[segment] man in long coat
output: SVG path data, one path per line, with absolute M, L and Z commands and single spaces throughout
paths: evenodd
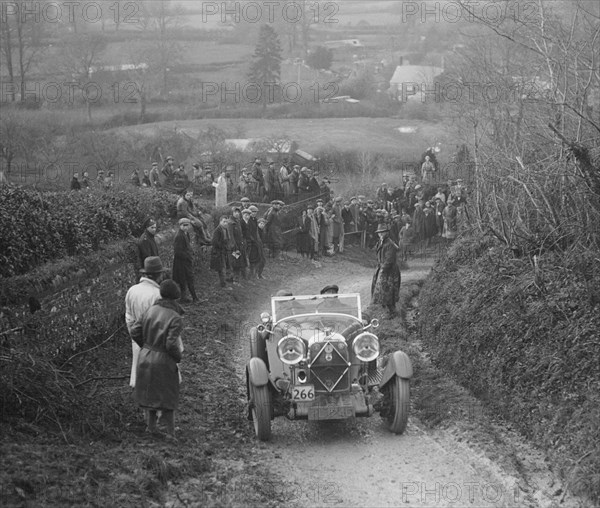
M 184 296 L 188 288 L 194 302 L 198 300 L 195 289 L 193 267 L 193 253 L 189 231 L 190 231 L 192 224 L 188 218 L 181 218 L 179 221 L 179 230 L 176 235 L 174 241 L 174 258 L 172 279 L 180 285 L 182 297 L 181 302 L 185 303 L 189 303 L 189 299 Z
M 157 255 L 145 258 L 143 268 L 140 269 L 141 277 L 139 283 L 131 287 L 128 291 L 125 298 L 125 319 L 127 328 L 130 335 L 133 325 L 142 318 L 147 309 L 160 299 L 160 294 L 159 285 L 164 275 L 164 270 L 160 259 Z M 130 377 L 130 386 L 134 389 L 136 382 L 136 370 L 139 356 L 140 348 L 132 338 L 132 363 Z
M 283 201 L 275 200 L 271 202 L 271 207 L 265 215 L 267 238 L 267 243 L 269 247 L 271 256 L 273 258 L 277 258 L 280 253 L 283 246 L 283 236 L 279 214 Z
M 252 205 L 249 208 L 252 216 L 248 218 L 246 235 L 247 241 L 248 260 L 250 267 L 250 276 L 251 278 L 255 277 L 262 280 L 264 278 L 262 274 L 266 263 L 262 239 L 259 230 L 257 215 L 259 210 L 256 206 Z
M 221 216 L 219 223 L 212 236 L 212 245 L 210 265 L 210 269 L 218 273 L 221 287 L 229 289 L 226 283 L 226 271 L 231 268 L 229 255 L 233 250 L 234 244 L 228 226 L 229 220 L 227 216 Z
M 395 312 L 396 303 L 399 299 L 399 293 L 401 280 L 401 276 L 397 261 L 397 254 L 400 248 L 389 237 L 389 228 L 383 224 L 378 227 L 376 232 L 379 237 L 376 247 L 378 266 L 372 280 L 371 293 L 371 303 L 376 303 L 386 307 L 392 316 Z

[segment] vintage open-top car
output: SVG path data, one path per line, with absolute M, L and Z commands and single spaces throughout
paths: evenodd
M 384 357 L 380 356 L 379 340 L 372 330 L 379 326 L 377 320 L 363 321 L 359 294 L 321 294 L 323 295 L 276 296 L 271 299 L 271 313 L 261 313 L 261 324 L 250 330 L 251 357 L 247 364 L 247 391 L 249 403 L 249 419 L 253 420 L 257 438 L 267 442 L 271 437 L 271 420 L 276 416 L 286 416 L 290 419 L 327 420 L 338 420 L 362 416 L 371 416 L 377 409 L 387 421 L 392 432 L 399 434 L 406 429 L 409 409 L 409 380 L 412 376 L 412 366 L 409 358 L 403 351 L 397 351 Z

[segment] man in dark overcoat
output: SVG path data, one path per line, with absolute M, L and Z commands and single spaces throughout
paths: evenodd
M 278 199 L 271 202 L 271 207 L 265 215 L 266 224 L 267 242 L 270 252 L 272 258 L 277 258 L 281 251 L 283 244 L 283 237 L 280 218 L 279 217 L 279 212 L 284 203 Z
M 383 224 L 378 227 L 376 232 L 379 237 L 376 247 L 378 266 L 372 280 L 371 293 L 371 303 L 379 304 L 388 309 L 390 315 L 394 315 L 396 308 L 396 304 L 399 299 L 401 276 L 397 261 L 397 254 L 400 248 L 389 237 L 389 228 Z
M 226 272 L 230 267 L 229 253 L 233 252 L 233 241 L 228 226 L 229 220 L 227 216 L 221 216 L 219 223 L 213 234 L 212 241 L 212 247 L 210 265 L 210 269 L 218 273 L 220 284 L 222 288 L 230 289 L 226 283 Z
M 188 303 L 191 301 L 184 296 L 188 288 L 194 302 L 198 300 L 195 289 L 193 267 L 193 251 L 191 246 L 190 231 L 192 224 L 188 218 L 181 218 L 179 221 L 179 230 L 174 239 L 174 257 L 172 278 L 181 287 L 181 303 Z

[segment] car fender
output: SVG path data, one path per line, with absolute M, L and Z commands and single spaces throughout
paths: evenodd
M 247 370 L 248 382 L 254 386 L 263 386 L 269 383 L 269 372 L 264 361 L 261 359 L 256 357 L 252 357 L 247 364 Z
M 412 364 L 407 354 L 401 351 L 396 351 L 389 358 L 383 373 L 382 379 L 379 385 L 380 388 L 386 384 L 395 376 L 407 379 L 411 378 L 413 374 Z

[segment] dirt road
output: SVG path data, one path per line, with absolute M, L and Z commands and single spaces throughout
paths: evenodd
M 325 506 L 330 505 L 372 507 L 391 506 L 439 507 L 454 506 L 496 507 L 525 506 L 553 506 L 562 497 L 562 506 L 581 506 L 580 501 L 563 496 L 560 484 L 548 470 L 542 457 L 506 428 L 488 422 L 482 414 L 463 425 L 432 429 L 423 424 L 416 414 L 412 414 L 406 432 L 401 436 L 390 434 L 377 414 L 372 417 L 358 419 L 354 422 L 335 423 L 292 421 L 279 417 L 273 423 L 273 440 L 268 443 L 256 442 L 256 460 L 267 464 L 279 478 L 265 481 L 265 488 L 271 490 L 274 498 L 299 506 Z M 286 283 L 295 294 L 316 292 L 326 284 L 339 284 L 341 291 L 360 293 L 364 309 L 369 303 L 372 268 L 335 259 L 307 270 L 306 275 Z M 402 272 L 404 291 L 428 273 L 432 259 L 411 260 L 409 269 Z M 247 342 L 243 340 L 239 350 L 241 357 L 248 359 L 249 351 Z M 244 379 L 243 361 L 239 361 L 239 376 Z M 269 302 L 259 302 L 261 306 L 266 308 Z M 511 460 L 503 460 L 504 455 L 510 455 Z M 482 437 L 492 435 L 489 441 Z

